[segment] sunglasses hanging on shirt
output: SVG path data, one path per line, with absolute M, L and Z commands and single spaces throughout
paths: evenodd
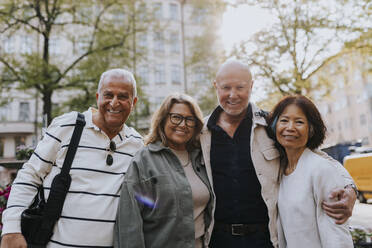
M 107 156 L 106 159 L 106 165 L 111 166 L 113 163 L 113 157 L 111 153 L 115 152 L 116 148 L 116 145 L 114 141 L 110 141 L 109 148 L 105 149 L 110 152 Z

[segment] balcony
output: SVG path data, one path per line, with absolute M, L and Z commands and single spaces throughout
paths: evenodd
M 9 122 L 0 122 L 0 134 L 29 134 L 34 133 L 34 128 L 35 130 L 34 123 L 30 122 L 11 122 L 7 121 Z

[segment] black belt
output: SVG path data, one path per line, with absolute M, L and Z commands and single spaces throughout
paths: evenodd
M 214 229 L 223 231 L 235 236 L 243 236 L 253 234 L 257 232 L 263 232 L 268 230 L 268 228 L 267 224 L 228 224 L 219 222 L 215 222 L 214 227 Z

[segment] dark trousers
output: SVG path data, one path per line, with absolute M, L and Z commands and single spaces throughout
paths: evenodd
M 212 248 L 273 248 L 270 238 L 269 232 L 257 232 L 249 235 L 241 236 L 235 236 L 230 233 L 226 232 L 222 230 L 213 230 L 213 231 L 209 247 Z

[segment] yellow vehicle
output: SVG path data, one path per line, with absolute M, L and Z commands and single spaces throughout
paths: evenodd
M 368 199 L 372 199 L 372 153 L 368 153 L 364 154 L 355 154 L 344 157 L 344 166 L 350 174 L 354 180 L 357 187 L 359 191 L 359 196 L 358 198 L 361 203 L 366 203 Z

